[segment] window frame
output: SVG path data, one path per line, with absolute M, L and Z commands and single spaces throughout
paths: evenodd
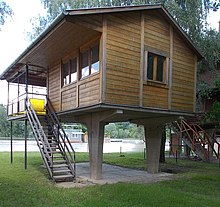
M 73 56 L 67 60 L 66 61 L 62 61 L 61 66 L 62 82 L 62 87 L 66 86 L 73 83 L 77 82 L 78 76 L 77 77 L 78 71 L 78 55 L 74 55 L 76 56 Z M 73 78 L 71 78 L 72 72 L 71 74 L 72 70 L 72 60 L 76 60 L 76 72 L 75 70 L 76 75 L 76 79 L 74 81 L 70 80 Z M 68 68 L 68 81 L 65 85 L 64 80 L 64 70 L 66 64 Z
M 155 82 L 155 83 L 168 85 L 169 63 L 169 54 L 165 52 L 161 51 L 158 50 L 153 48 L 145 47 L 144 56 L 144 81 L 147 82 Z M 165 59 L 163 65 L 163 81 L 157 80 L 157 66 L 158 62 L 157 60 L 159 56 L 164 58 Z M 153 66 L 153 79 L 148 78 L 148 54 L 150 53 L 154 55 Z
M 73 83 L 79 82 L 80 80 L 84 80 L 84 79 L 96 74 L 100 73 L 101 67 L 101 57 L 102 59 L 101 52 L 101 44 L 100 37 L 96 37 L 96 38 L 79 47 L 73 52 L 69 55 L 61 59 L 60 68 L 61 74 L 60 72 L 61 82 L 61 88 L 65 87 Z M 81 54 L 87 51 L 88 51 L 88 61 L 89 71 L 87 76 L 82 77 L 82 71 L 81 64 L 82 66 Z M 77 74 L 73 76 L 74 78 L 74 82 L 72 79 L 71 74 L 72 76 L 71 70 L 72 72 L 72 60 L 76 60 L 76 71 L 72 74 L 76 73 Z M 93 48 L 97 47 L 98 45 L 98 50 L 94 50 L 99 52 L 98 53 L 97 55 L 96 51 L 94 56 L 94 60 L 98 60 L 96 62 L 92 63 L 92 54 Z M 67 64 L 68 70 L 68 76 L 64 70 Z M 65 82 L 64 76 L 64 74 L 67 80 Z M 95 67 L 93 67 L 94 71 L 92 69 L 93 63 Z M 97 65 L 98 62 L 98 67 Z
M 90 77 L 91 75 L 99 73 L 100 71 L 100 41 L 96 41 L 91 44 L 90 44 L 86 47 L 84 47 L 84 48 L 80 50 L 79 59 L 80 63 L 79 66 L 79 70 L 80 74 L 79 75 L 79 79 L 81 80 L 85 78 Z M 92 64 L 93 66 L 92 59 L 92 49 L 97 46 L 98 44 L 98 54 L 99 60 L 96 62 L 99 62 L 99 64 L 98 71 L 94 72 L 92 72 Z M 86 52 L 88 52 L 88 60 L 89 74 L 87 75 L 82 77 L 82 61 L 81 57 L 82 59 L 82 54 Z

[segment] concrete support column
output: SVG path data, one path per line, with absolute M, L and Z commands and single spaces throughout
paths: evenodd
M 178 116 L 162 116 L 160 117 L 155 117 L 143 119 L 140 119 L 132 120 L 132 123 L 134 123 L 138 125 L 143 125 L 145 130 L 145 137 L 147 153 L 147 169 L 148 173 L 157 173 L 159 170 L 159 164 L 160 152 L 161 140 L 163 128 L 164 125 L 178 119 Z
M 90 168 L 90 177 L 93 179 L 101 179 L 102 177 L 102 170 L 103 152 L 104 133 L 104 128 L 105 124 L 96 119 L 92 118 L 91 120 L 91 124 L 89 125 L 88 126 L 88 136 L 89 150 Z
M 85 115 L 75 117 L 75 122 L 81 123 L 86 125 L 88 132 L 89 155 L 90 165 L 90 177 L 93 179 L 101 179 L 102 177 L 102 169 L 103 153 L 104 133 L 104 128 L 106 123 L 108 123 L 106 120 L 114 115 L 118 113 L 118 111 L 116 111 L 108 110 L 110 111 L 96 112 Z
M 161 139 L 163 127 L 162 126 L 158 126 L 154 125 L 156 126 L 150 126 L 152 127 L 146 126 L 144 127 L 145 131 L 145 135 L 147 154 L 147 169 L 148 173 L 153 173 L 151 174 L 158 173 L 159 169 L 159 163 L 160 151 Z

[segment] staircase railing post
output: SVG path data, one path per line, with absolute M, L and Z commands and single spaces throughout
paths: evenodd
M 25 164 L 25 169 L 27 169 L 27 119 L 25 119 L 24 133 L 25 135 L 25 155 L 24 160 L 25 158 L 24 166 Z
M 24 161 L 25 169 L 27 169 L 27 110 L 28 94 L 28 65 L 26 64 L 25 79 L 25 91 L 26 93 L 25 104 L 26 102 L 25 106 L 26 116 L 24 129 L 25 141 L 25 150 Z M 19 94 L 19 89 L 18 92 Z
M 11 120 L 10 125 L 10 142 L 11 152 L 10 156 L 11 154 L 11 163 L 13 163 L 13 124 Z

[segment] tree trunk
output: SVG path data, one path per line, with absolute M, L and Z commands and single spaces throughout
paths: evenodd
M 164 127 L 163 130 L 161 140 L 160 155 L 159 163 L 160 162 L 161 163 L 165 163 L 165 150 L 166 136 L 166 127 Z

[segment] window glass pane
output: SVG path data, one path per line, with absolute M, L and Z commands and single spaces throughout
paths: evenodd
M 157 81 L 161 81 L 162 82 L 163 81 L 163 77 L 164 65 L 165 58 L 162 56 L 158 55 L 157 58 L 157 72 L 156 79 Z
M 73 82 L 77 80 L 77 58 L 73 58 L 75 59 L 71 59 L 70 62 L 70 73 L 71 77 L 69 78 L 71 78 L 71 82 Z
M 99 71 L 99 44 L 97 45 L 92 48 L 91 49 L 91 74 Z
M 154 62 L 154 54 L 150 53 L 148 53 L 148 59 L 147 74 L 147 78 L 153 80 L 153 76 Z
M 89 75 L 89 52 L 88 50 L 83 53 L 81 53 L 81 78 L 85 77 Z
M 63 85 L 69 84 L 69 66 L 68 62 L 64 64 L 63 65 L 62 69 L 63 73 Z

